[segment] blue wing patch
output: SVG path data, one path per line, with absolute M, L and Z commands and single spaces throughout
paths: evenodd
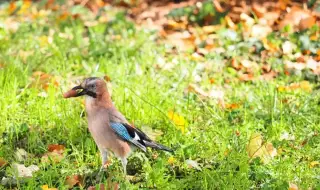
M 146 147 L 145 145 L 140 143 L 139 140 L 141 140 L 138 134 L 134 131 L 136 129 L 132 128 L 131 135 L 126 127 L 126 126 L 121 123 L 117 123 L 111 122 L 110 125 L 111 127 L 119 137 L 126 141 L 127 141 L 133 144 L 141 149 L 146 152 Z M 127 126 L 129 127 L 131 126 Z
M 132 140 L 133 139 L 129 134 L 125 126 L 124 126 L 120 123 L 110 123 L 110 124 L 112 128 L 117 134 L 118 135 L 122 138 L 128 141 Z

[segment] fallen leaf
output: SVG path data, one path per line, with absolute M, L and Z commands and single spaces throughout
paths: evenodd
M 309 166 L 311 168 L 313 168 L 320 165 L 320 162 L 318 161 L 312 161 Z
M 239 76 L 239 80 L 242 81 L 253 81 L 254 79 L 254 75 L 250 73 L 246 74 L 243 74 Z
M 20 162 L 24 161 L 28 158 L 28 154 L 24 149 L 18 148 L 16 152 L 15 153 L 16 159 Z
M 172 156 L 169 157 L 167 162 L 171 165 L 173 165 L 176 161 L 176 159 Z
M 296 45 L 289 41 L 285 41 L 282 45 L 282 50 L 284 54 L 288 54 L 291 55 L 292 53 L 297 47 Z
M 288 12 L 279 24 L 279 29 L 283 29 L 284 27 L 288 25 L 292 27 L 292 28 L 303 29 L 311 23 L 313 22 L 312 18 L 309 17 L 313 17 L 310 11 L 301 9 L 302 8 L 294 7 L 292 9 L 291 7 L 289 14 Z M 301 20 L 302 22 L 300 26 L 300 24 Z
M 99 190 L 106 190 L 105 185 L 104 184 L 100 184 L 99 186 Z M 96 190 L 96 187 L 94 186 L 90 186 L 90 188 L 89 186 L 87 190 Z M 116 190 L 116 189 L 115 188 L 115 190 Z
M 316 20 L 315 17 L 311 16 L 310 17 L 304 18 L 300 20 L 299 24 L 298 28 L 299 26 L 299 30 L 305 30 L 310 28 L 314 25 L 316 24 Z
M 72 188 L 76 185 L 80 185 L 78 186 L 82 187 L 84 182 L 83 181 L 83 177 L 79 175 L 73 175 L 71 176 L 67 176 L 65 181 L 65 185 L 66 185 L 70 188 Z
M 253 158 L 260 157 L 260 158 L 264 164 L 266 164 L 270 162 L 277 154 L 277 150 L 275 149 L 271 143 L 263 143 L 262 135 L 259 133 L 253 133 L 250 138 L 249 143 L 247 146 L 247 151 L 251 161 Z
M 293 183 L 289 183 L 289 187 L 288 190 L 299 190 L 298 186 L 297 185 Z
M 187 123 L 183 116 L 178 115 L 178 114 L 173 111 L 169 111 L 168 114 L 169 119 L 173 122 L 178 129 L 181 130 L 182 133 L 185 133 L 185 128 L 187 124 Z
M 61 161 L 64 157 L 64 155 L 57 152 L 47 152 L 49 153 L 45 153 L 41 158 L 41 162 L 46 163 L 48 163 L 52 161 L 53 163 L 57 163 L 61 162 Z
M 25 167 L 23 164 L 19 164 L 15 163 L 14 162 L 13 167 L 17 171 L 18 177 L 32 177 L 32 174 L 40 169 L 39 168 L 39 167 L 35 165 L 30 165 L 29 167 Z
M 290 85 L 286 86 L 279 86 L 278 89 L 279 92 L 291 91 L 300 89 L 307 92 L 311 92 L 312 91 L 312 87 L 310 83 L 308 82 L 310 81 L 302 81 L 299 83 L 291 83 Z
M 190 168 L 194 168 L 201 171 L 202 170 L 198 163 L 196 161 L 188 159 L 187 161 L 186 159 L 186 163 Z
M 48 145 L 48 151 L 50 152 L 54 152 L 55 151 L 56 152 L 63 153 L 65 149 L 66 148 L 62 145 L 56 144 L 52 144 Z
M 281 133 L 279 140 L 281 141 L 284 140 L 295 140 L 295 136 L 291 134 L 288 133 L 288 132 L 285 132 Z
M 57 77 L 51 75 L 40 71 L 37 71 L 32 74 L 32 75 L 30 87 L 37 88 L 41 88 L 45 90 L 48 90 L 49 86 L 51 86 L 58 87 L 59 85 L 58 80 L 57 82 Z
M 54 163 L 57 163 L 61 161 L 64 157 L 63 152 L 64 154 L 65 147 L 63 145 L 55 144 L 51 144 L 49 145 L 48 146 L 48 152 L 44 154 L 41 158 L 41 162 L 47 163 L 51 161 Z
M 5 166 L 7 163 L 8 162 L 4 159 L 0 157 L 0 167 Z
M 228 109 L 232 110 L 237 109 L 241 106 L 240 105 L 236 103 L 232 103 L 230 104 L 225 104 L 225 108 Z
M 28 12 L 30 10 L 28 10 L 31 6 L 31 2 L 32 4 L 31 0 L 24 0 L 22 5 L 19 11 L 18 12 L 19 14 L 23 14 Z
M 17 7 L 15 1 L 11 1 L 8 8 L 8 12 L 10 15 L 14 13 Z
M 49 186 L 47 185 L 42 185 L 41 188 L 43 190 L 59 190 L 56 188 L 49 188 Z

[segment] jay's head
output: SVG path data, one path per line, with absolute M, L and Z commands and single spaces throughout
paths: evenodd
M 64 94 L 64 96 L 65 98 L 76 97 L 85 95 L 94 98 L 96 98 L 107 92 L 106 85 L 106 84 L 103 79 L 95 77 L 91 77 L 86 79 L 81 83 L 81 84 L 72 88 L 71 90 Z

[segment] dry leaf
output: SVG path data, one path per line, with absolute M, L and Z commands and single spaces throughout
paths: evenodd
M 48 90 L 49 86 L 51 85 L 55 87 L 58 87 L 59 85 L 57 78 L 51 75 L 40 71 L 37 71 L 32 74 L 32 75 L 30 87 L 37 88 L 41 88 L 45 90 Z
M 11 1 L 8 8 L 8 12 L 10 15 L 14 13 L 17 7 L 15 1 Z
M 69 188 L 73 188 L 75 185 L 79 185 L 81 188 L 83 185 L 83 177 L 79 175 L 73 175 L 71 176 L 67 176 L 65 182 L 65 186 L 66 184 Z
M 262 135 L 259 133 L 253 133 L 250 138 L 249 143 L 247 146 L 247 151 L 250 158 L 251 159 L 258 157 L 262 160 L 264 164 L 266 164 L 270 162 L 272 158 L 273 158 L 277 155 L 277 151 L 273 146 L 271 143 L 263 143 Z
M 293 183 L 289 183 L 289 187 L 288 190 L 299 190 L 298 186 L 297 185 Z
M 104 184 L 100 184 L 99 186 L 99 190 L 106 190 L 105 185 Z M 90 188 L 89 186 L 87 190 L 96 190 L 96 187 L 94 186 L 90 186 Z
M 300 20 L 299 25 L 299 29 L 301 30 L 305 30 L 310 28 L 314 25 L 316 24 L 316 20 L 313 16 L 309 16 L 311 17 L 304 18 Z
M 309 24 L 313 22 L 313 20 L 309 17 L 313 17 L 309 11 L 308 10 L 304 10 L 297 7 L 293 7 L 289 13 L 285 15 L 285 16 L 281 22 L 279 24 L 279 29 L 281 29 L 288 25 L 292 26 L 294 28 L 303 28 L 307 26 Z M 300 22 L 302 21 L 301 25 L 300 27 Z M 302 20 L 306 20 L 304 21 L 303 21 Z
M 64 155 L 60 153 L 56 152 L 47 152 L 49 153 L 45 153 L 41 158 L 41 162 L 45 163 L 49 163 L 51 160 L 53 163 L 57 163 L 61 162 L 61 161 L 64 157 Z
M 282 133 L 281 134 L 279 139 L 280 141 L 285 140 L 295 140 L 295 136 L 288 133 L 289 132 L 284 132 Z
M 320 162 L 318 161 L 312 161 L 309 166 L 311 168 L 313 168 L 320 165 Z
M 48 145 L 48 152 L 44 154 L 41 158 L 41 162 L 47 163 L 51 161 L 54 163 L 57 163 L 61 161 L 64 157 L 63 152 L 64 154 L 65 147 L 62 145 L 54 144 L 50 144 L 52 145 Z
M 5 166 L 7 163 L 8 162 L 4 159 L 0 157 L 0 167 Z
M 236 103 L 232 103 L 230 104 L 225 104 L 225 108 L 228 109 L 232 110 L 237 109 L 241 106 L 240 105 Z
M 42 185 L 41 188 L 43 190 L 59 190 L 56 188 L 49 188 L 49 186 L 47 185 Z
M 181 116 L 177 114 L 173 111 L 169 111 L 168 114 L 169 119 L 172 120 L 172 121 L 179 130 L 181 130 L 182 133 L 185 133 L 185 128 L 187 124 L 187 123 L 183 116 Z
M 21 177 L 32 177 L 33 172 L 35 172 L 39 170 L 39 167 L 35 165 L 31 165 L 28 167 L 26 167 L 22 164 L 20 164 L 14 163 L 13 166 L 17 172 L 18 176 Z
M 171 165 L 173 165 L 176 161 L 176 159 L 172 156 L 169 157 L 167 162 Z
M 302 81 L 299 83 L 293 83 L 288 86 L 279 86 L 278 89 L 279 92 L 291 91 L 295 90 L 300 89 L 307 92 L 311 92 L 312 91 L 312 87 L 310 83 L 308 82 L 310 81 Z
M 186 163 L 190 168 L 194 168 L 201 171 L 202 170 L 198 163 L 196 161 L 188 159 L 187 161 L 186 159 Z
M 18 148 L 16 152 L 15 153 L 16 159 L 20 162 L 24 161 L 28 158 L 28 154 L 24 149 Z
M 52 144 L 48 145 L 48 151 L 50 152 L 54 152 L 54 151 L 59 153 L 63 153 L 65 149 L 66 148 L 62 145 L 56 144 Z

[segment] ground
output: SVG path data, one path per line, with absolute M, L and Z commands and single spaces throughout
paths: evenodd
M 242 35 L 242 31 L 220 27 L 210 36 L 213 40 L 214 48 L 205 53 L 176 50 L 155 31 L 136 26 L 122 11 L 109 7 L 103 9 L 108 13 L 97 18 L 86 12 L 85 8 L 76 6 L 70 12 L 84 15 L 82 19 L 76 19 L 77 14 L 55 12 L 38 8 L 28 12 L 10 12 L 13 5 L 2 5 L 8 7 L 2 10 L 0 34 L 0 136 L 0 178 L 2 184 L 0 188 L 33 189 L 66 188 L 83 189 L 103 183 L 123 189 L 286 189 L 290 188 L 319 189 L 320 121 L 319 91 L 317 90 L 319 66 L 319 26 L 299 33 L 284 31 L 274 32 L 268 36 L 268 42 L 250 39 Z M 174 149 L 174 154 L 149 149 L 146 153 L 138 151 L 130 157 L 128 167 L 129 180 L 124 179 L 121 164 L 115 157 L 111 157 L 111 163 L 102 178 L 97 181 L 96 177 L 101 165 L 99 152 L 88 130 L 82 98 L 64 99 L 61 94 L 79 83 L 82 79 L 93 76 L 104 77 L 116 106 L 134 126 L 145 131 L 159 142 Z M 295 60 L 301 57 L 303 69 L 299 69 L 299 62 Z M 261 51 L 268 49 L 266 57 Z M 271 42 L 274 46 L 266 48 Z

